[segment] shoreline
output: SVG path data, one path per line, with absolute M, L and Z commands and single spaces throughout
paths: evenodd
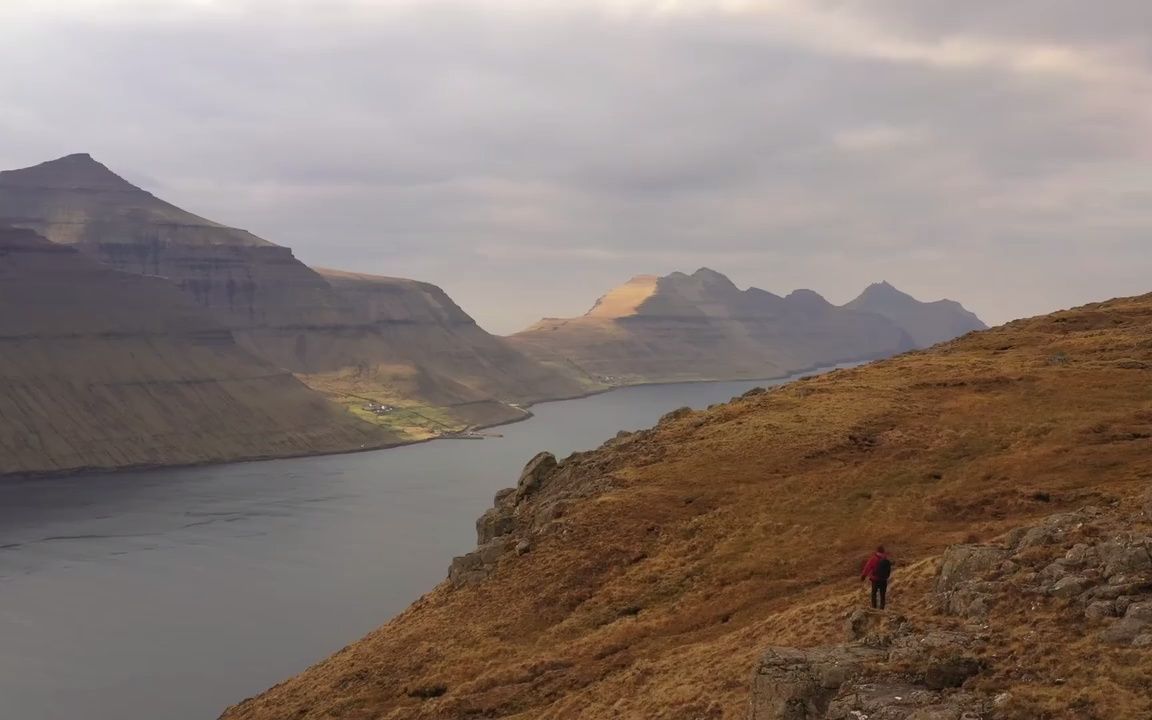
M 17 483 L 64 478 L 100 475 L 125 475 L 163 470 L 178 470 L 210 466 L 242 464 L 372 452 L 424 444 L 453 438 L 430 437 L 340 450 L 307 451 L 298 453 L 253 456 L 230 459 L 210 459 L 198 462 L 158 463 L 104 467 L 81 467 L 68 469 L 13 473 L 0 473 L 0 483 Z M 530 408 L 543 404 L 585 399 L 633 387 L 641 387 L 734 382 L 776 381 L 792 379 L 799 380 L 806 375 L 819 372 L 830 372 L 884 359 L 892 356 L 881 356 L 872 358 L 843 360 L 809 367 L 774 376 L 643 381 L 612 386 L 578 395 L 545 399 L 523 405 L 524 415 L 518 418 L 474 426 L 478 430 L 506 426 L 528 421 L 535 417 Z

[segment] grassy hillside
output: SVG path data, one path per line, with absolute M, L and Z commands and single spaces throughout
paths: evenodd
M 482 522 L 486 544 L 456 574 L 376 632 L 311 669 L 226 713 L 233 719 L 334 718 L 743 718 L 757 656 L 767 645 L 814 645 L 841 640 L 844 613 L 866 601 L 856 574 L 867 550 L 884 542 L 901 562 L 891 593 L 893 608 L 921 622 L 935 622 L 929 595 L 935 560 L 949 544 L 986 540 L 1059 511 L 1092 503 L 1125 513 L 1152 482 L 1152 297 L 1122 299 L 1018 322 L 920 352 L 755 393 L 705 412 L 675 412 L 655 427 L 564 460 L 552 471 L 545 460 Z M 988 660 L 988 689 L 1016 691 L 1016 718 L 1149 717 L 1147 651 L 1093 645 L 1083 622 L 1044 597 L 991 618 L 1003 645 Z

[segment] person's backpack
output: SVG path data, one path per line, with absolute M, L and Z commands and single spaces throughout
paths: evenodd
M 887 556 L 879 559 L 875 569 L 875 577 L 879 580 L 888 580 L 891 574 L 893 565 L 892 561 Z

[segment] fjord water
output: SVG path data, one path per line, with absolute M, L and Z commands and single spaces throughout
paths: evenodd
M 215 717 L 223 708 L 297 672 L 371 630 L 444 579 L 451 558 L 473 548 L 475 523 L 498 489 L 514 484 L 524 463 L 539 450 L 558 454 L 595 447 L 620 430 L 650 426 L 664 413 L 681 406 L 703 407 L 773 381 L 636 386 L 589 398 L 539 405 L 532 420 L 495 430 L 505 437 L 480 441 L 444 441 L 367 453 L 171 470 L 0 482 L 0 717 L 27 720 L 131 720 L 147 718 L 202 720 Z

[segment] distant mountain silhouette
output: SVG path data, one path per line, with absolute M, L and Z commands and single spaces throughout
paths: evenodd
M 725 275 L 705 267 L 690 275 L 678 272 L 663 277 L 640 275 L 602 296 L 585 316 L 568 319 L 545 319 L 509 338 L 528 354 L 550 363 L 576 368 L 593 377 L 623 383 L 772 377 L 829 364 L 887 356 L 913 348 L 916 343 L 903 329 L 882 315 L 834 306 L 813 290 L 797 290 L 784 297 L 756 288 L 741 291 Z
M 950 300 L 941 300 L 934 302 L 922 302 L 885 282 L 872 284 L 858 297 L 844 306 L 850 309 L 882 315 L 904 329 L 913 339 L 918 347 L 927 347 L 965 334 L 972 331 L 988 329 L 986 325 L 974 314 L 964 308 L 960 303 Z

